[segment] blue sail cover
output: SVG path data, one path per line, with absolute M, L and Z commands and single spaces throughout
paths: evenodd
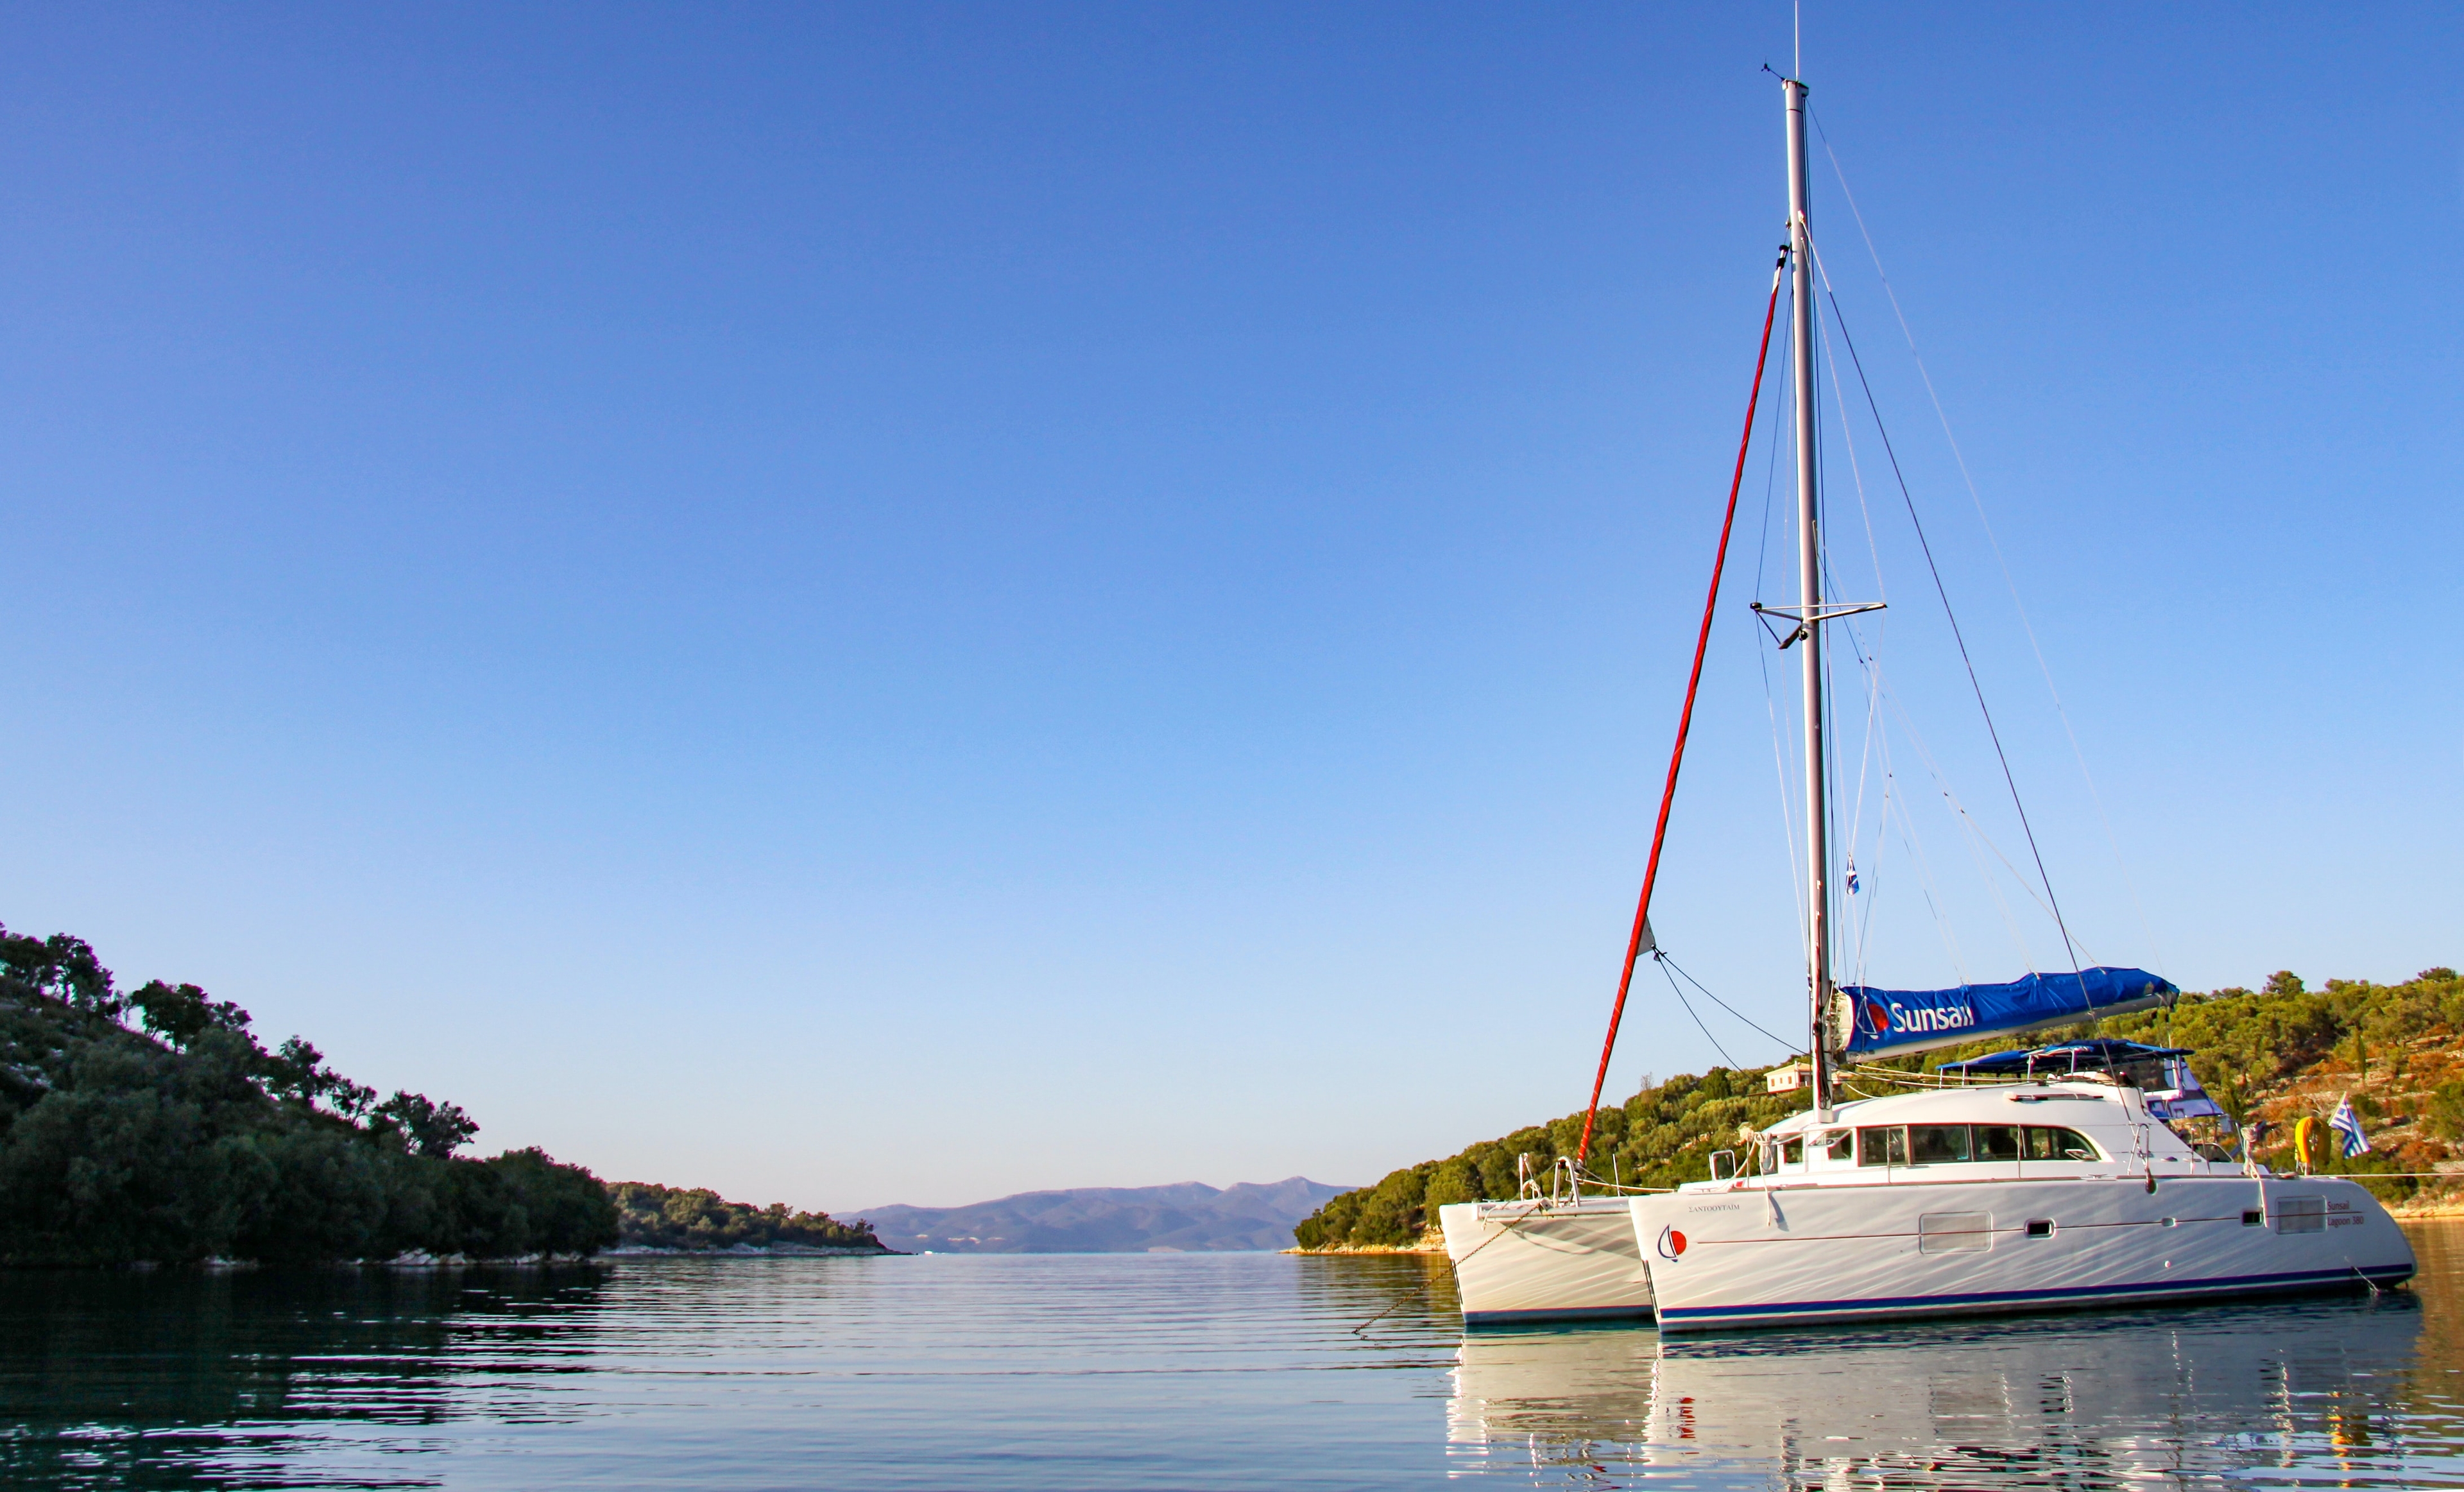
M 1943 990 L 1913 992 L 1841 985 L 1840 993 L 1851 1000 L 1855 1015 L 1847 1053 L 1859 1057 L 1893 1056 L 1961 1043 L 1995 1033 L 2013 1032 L 2156 1006 L 2179 994 L 2174 984 L 2139 969 L 2096 967 L 2074 973 L 2039 974 L 2005 984 L 1972 984 Z

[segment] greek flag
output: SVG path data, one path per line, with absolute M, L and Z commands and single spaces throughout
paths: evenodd
M 2370 1146 L 2363 1130 L 2362 1125 L 2347 1096 L 2342 1101 L 2329 1121 L 2329 1128 L 2339 1136 L 2341 1154 L 2348 1158 L 2369 1152 Z

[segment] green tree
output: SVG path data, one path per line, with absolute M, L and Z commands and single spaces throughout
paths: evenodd
M 191 983 L 173 985 L 154 979 L 128 996 L 125 1003 L 138 1012 L 144 1029 L 184 1050 L 209 1029 L 247 1033 L 252 1025 L 249 1013 L 232 1002 L 212 1000 L 201 987 Z
M 619 1182 L 607 1190 L 618 1216 L 622 1240 L 629 1246 L 696 1250 L 722 1250 L 737 1246 L 771 1247 L 781 1245 L 832 1248 L 881 1249 L 869 1222 L 844 1223 L 825 1214 L 796 1211 L 777 1202 L 764 1209 L 733 1202 L 709 1190 L 671 1188 L 649 1183 Z
M 451 1155 L 478 1131 L 479 1127 L 458 1105 L 436 1103 L 420 1094 L 398 1091 L 370 1111 L 371 1127 L 381 1133 L 395 1134 L 418 1154 L 441 1158 Z
M 409 1250 L 475 1256 L 588 1252 L 617 1238 L 614 1205 L 595 1176 L 529 1150 L 480 1162 L 452 1156 L 477 1127 L 458 1107 L 405 1092 L 378 1107 L 372 1090 L 338 1075 L 303 1038 L 268 1054 L 252 1036 L 247 1012 L 190 984 L 153 980 L 123 999 L 89 946 L 64 934 L 39 940 L 0 931 L 0 1264 L 167 1262 L 224 1256 L 287 1262 L 391 1256 Z

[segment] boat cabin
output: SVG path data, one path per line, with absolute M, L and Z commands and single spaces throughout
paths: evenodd
M 2100 1040 L 1946 1064 L 1940 1070 L 1956 1086 L 1843 1102 L 1822 1122 L 1809 1108 L 1752 1135 L 1746 1174 L 1722 1176 L 1690 1187 L 2132 1177 L 2242 1174 L 2241 1162 L 2220 1144 L 2194 1136 L 2191 1121 L 2211 1117 L 2231 1125 L 2189 1074 L 2183 1050 Z

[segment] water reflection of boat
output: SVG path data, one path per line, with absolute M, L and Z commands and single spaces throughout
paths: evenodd
M 2367 1444 L 2370 1417 L 2384 1413 L 2417 1353 L 2423 1314 L 2411 1297 L 2392 1293 L 2372 1304 L 2320 1303 L 2077 1316 L 2030 1322 L 1903 1324 L 1884 1329 L 1776 1332 L 1723 1341 L 1595 1327 L 1467 1336 L 1454 1376 L 1448 1437 L 1459 1456 L 1589 1483 L 1613 1485 L 1615 1473 L 1662 1477 L 1679 1468 L 1754 1485 L 2103 1486 L 2145 1478 L 2205 1478 L 2303 1460 L 2384 1463 L 2388 1451 Z

